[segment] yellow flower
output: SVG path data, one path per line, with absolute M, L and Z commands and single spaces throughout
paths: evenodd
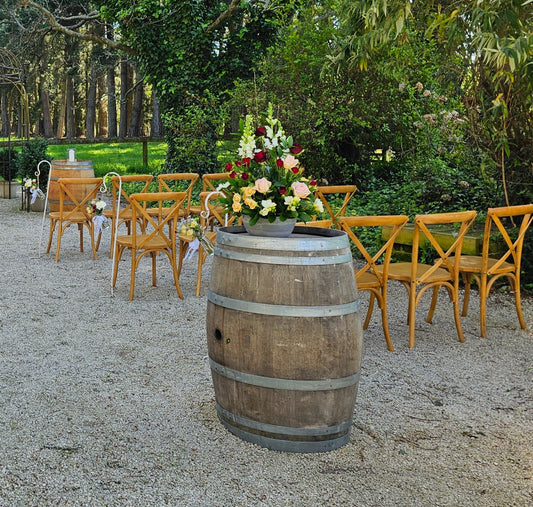
M 249 187 L 244 187 L 242 190 L 242 194 L 245 199 L 250 197 L 256 193 L 256 189 L 252 186 L 247 186 Z
M 258 206 L 258 203 L 254 200 L 252 198 L 248 197 L 249 198 L 244 199 L 244 204 L 253 210 L 254 209 Z
M 235 203 L 239 203 L 241 200 L 241 195 L 237 193 L 236 192 L 233 196 L 233 202 Z
M 237 213 L 241 211 L 242 210 L 242 206 L 241 203 L 234 200 L 232 207 L 233 211 Z M 239 197 L 240 199 L 240 196 Z

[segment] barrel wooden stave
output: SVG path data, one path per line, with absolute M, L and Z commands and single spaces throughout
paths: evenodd
M 321 243 L 318 252 L 305 249 L 313 247 L 292 238 L 288 244 L 277 240 L 248 242 L 250 247 L 230 241 L 228 245 L 217 238 L 218 249 L 213 265 L 208 299 L 207 322 L 208 349 L 219 418 L 230 431 L 241 438 L 273 449 L 297 452 L 321 452 L 340 447 L 348 441 L 357 388 L 362 351 L 362 328 L 359 312 L 343 310 L 337 315 L 328 315 L 328 310 L 352 305 L 357 298 L 357 290 L 347 239 L 341 248 Z M 277 257 L 288 259 L 289 265 L 270 263 Z M 250 313 L 245 307 L 250 301 L 255 306 Z M 299 317 L 298 306 L 306 309 Z M 281 250 L 275 250 L 277 243 L 282 245 Z M 232 259 L 235 254 L 240 260 Z M 266 314 L 261 313 L 264 305 Z
M 68 161 L 70 160 L 55 160 L 51 161 L 50 180 L 48 191 L 48 200 L 50 211 L 59 211 L 60 196 L 58 179 L 62 178 L 94 178 L 94 171 L 92 161 L 84 160 Z M 74 195 L 80 200 L 92 190 L 92 185 L 81 185 L 76 187 Z M 64 201 L 64 210 L 70 210 L 74 208 L 73 203 L 69 201 Z

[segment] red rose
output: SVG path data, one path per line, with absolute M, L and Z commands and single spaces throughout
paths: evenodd
M 258 137 L 262 137 L 265 136 L 266 132 L 266 128 L 264 127 L 261 127 L 257 128 L 254 134 L 254 135 Z
M 241 175 L 242 180 L 248 180 L 249 176 L 248 173 L 244 172 Z
M 240 161 L 236 161 L 238 162 L 235 162 L 235 165 L 239 167 L 241 166 L 241 162 Z
M 298 174 L 300 171 L 301 170 L 297 167 L 293 167 L 291 170 L 294 174 Z
M 249 166 L 251 161 L 252 160 L 248 157 L 246 157 L 242 159 L 242 164 L 246 166 Z
M 312 186 L 316 186 L 316 184 L 317 184 L 315 180 L 314 179 L 310 181 L 310 185 Z
M 284 186 L 283 186 L 279 188 L 279 191 L 281 195 L 285 195 L 287 191 L 286 187 Z
M 261 151 L 254 154 L 254 161 L 259 163 L 263 163 L 266 162 L 267 158 L 267 153 L 263 151 Z
M 234 171 L 232 171 L 229 175 L 230 178 L 235 179 L 236 175 L 236 172 Z
M 296 155 L 297 154 L 301 153 L 303 150 L 303 148 L 297 143 L 295 143 L 289 150 L 291 153 Z
M 284 164 L 282 159 L 280 158 L 279 157 L 276 161 L 276 165 L 279 167 L 283 167 Z
M 227 163 L 229 164 L 226 164 L 225 168 L 226 172 L 228 172 L 232 170 L 233 166 L 233 164 L 231 163 Z

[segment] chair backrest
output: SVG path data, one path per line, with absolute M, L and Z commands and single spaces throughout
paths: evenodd
M 315 194 L 315 198 L 319 198 L 322 202 L 325 209 L 335 224 L 336 226 L 339 218 L 345 216 L 346 210 L 350 201 L 357 190 L 357 185 L 333 185 L 331 186 L 318 186 Z M 331 200 L 332 196 L 338 198 L 342 198 L 342 203 L 338 210 L 334 211 Z
M 188 196 L 184 204 L 184 214 L 185 216 L 189 215 L 192 192 L 194 187 L 200 176 L 196 173 L 165 173 L 157 175 L 159 192 L 186 192 Z
M 153 240 L 158 239 L 164 244 L 164 248 L 169 247 L 174 248 L 176 239 L 176 224 L 180 209 L 187 198 L 187 192 L 148 192 L 135 194 L 130 195 L 132 209 L 132 220 L 134 225 L 137 221 L 145 223 L 145 233 L 138 235 L 136 226 L 132 226 L 132 247 L 139 249 L 146 248 Z M 159 209 L 158 217 L 147 212 L 146 202 L 157 203 L 158 207 L 153 209 Z M 166 229 L 170 230 L 168 234 L 164 233 Z M 165 213 L 161 212 L 164 207 Z M 166 204 L 163 208 L 163 202 Z
M 202 209 L 200 216 L 201 216 L 201 223 L 204 228 L 208 222 L 211 224 L 215 221 L 221 226 L 229 226 L 233 224 L 237 218 L 236 216 L 231 213 L 225 213 L 224 209 L 218 200 L 223 194 L 219 192 L 212 191 L 210 192 L 201 192 L 200 197 Z
M 119 177 L 114 175 L 111 179 L 112 185 L 112 192 L 113 200 L 112 204 L 113 214 L 116 215 L 117 197 L 120 191 L 120 201 L 126 205 L 121 208 L 120 212 L 123 213 L 127 210 L 131 210 L 131 201 L 130 196 L 134 193 L 143 193 L 147 192 L 153 179 L 153 175 L 124 175 Z
M 439 268 L 447 269 L 451 274 L 452 279 L 458 278 L 459 274 L 458 268 L 460 260 L 461 251 L 464 237 L 477 215 L 477 211 L 464 211 L 462 212 L 456 212 L 421 215 L 415 216 L 415 225 L 413 235 L 411 270 L 411 279 L 423 284 Z M 418 278 L 417 273 L 418 258 L 421 238 L 425 237 L 427 246 L 432 246 L 438 255 L 431 267 Z M 439 225 L 450 225 L 458 223 L 460 227 L 451 245 L 442 246 L 435 236 L 435 231 L 431 231 L 430 226 Z
M 388 275 L 388 268 L 391 257 L 395 239 L 408 221 L 408 217 L 404 215 L 388 215 L 386 216 L 363 216 L 343 217 L 339 219 L 339 225 L 341 229 L 347 233 L 349 238 L 355 245 L 364 258 L 366 264 L 356 272 L 356 279 L 360 278 L 365 272 L 369 272 L 374 275 L 383 286 Z M 377 252 L 371 255 L 366 248 L 360 238 L 360 230 L 366 230 L 370 227 L 382 227 L 387 226 L 393 227 L 391 233 L 388 239 Z M 378 264 L 384 267 L 380 270 L 376 269 Z
M 482 271 L 489 274 L 497 273 L 504 263 L 511 263 L 515 265 L 515 269 L 519 272 L 520 268 L 523 243 L 526 232 L 533 220 L 533 204 L 506 207 L 492 208 L 488 209 L 485 225 L 482 254 Z M 491 251 L 491 239 L 494 240 L 494 232 L 498 232 L 505 244 L 504 248 L 497 256 L 497 261 L 489 266 L 488 261 L 489 257 L 495 258 Z M 516 219 L 521 217 L 520 225 L 516 226 Z M 493 224 L 497 227 L 493 232 Z
M 203 188 L 202 190 L 203 192 L 210 191 L 215 191 L 218 184 L 221 180 L 226 180 L 230 178 L 229 173 L 225 173 L 204 174 L 202 177 Z
M 321 220 L 314 220 L 306 222 L 297 222 L 296 225 L 299 226 L 309 227 L 326 228 L 332 228 L 333 224 L 333 220 L 329 219 L 325 219 Z
M 59 192 L 59 211 L 61 220 L 68 220 L 82 213 L 88 221 L 92 219 L 92 214 L 87 209 L 91 200 L 96 199 L 103 182 L 103 178 L 61 178 L 58 180 Z M 80 189 L 84 190 L 80 194 Z

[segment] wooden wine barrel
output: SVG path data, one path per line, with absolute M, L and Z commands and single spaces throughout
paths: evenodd
M 289 238 L 267 238 L 247 235 L 243 227 L 229 227 L 218 230 L 208 295 L 207 320 L 207 335 L 209 358 L 219 420 L 233 433 L 243 439 L 271 449 L 292 452 L 322 452 L 338 448 L 348 442 L 358 384 L 362 351 L 362 331 L 357 290 L 348 236 L 343 231 L 297 226 Z
M 50 211 L 59 211 L 59 188 L 58 179 L 63 178 L 94 178 L 94 171 L 92 161 L 88 160 L 77 160 L 73 161 L 65 160 L 53 160 L 51 163 L 49 188 L 48 193 L 48 201 Z M 81 185 L 76 187 L 75 197 L 82 199 L 86 194 L 92 190 L 92 185 Z M 73 209 L 73 205 L 66 200 L 63 205 L 65 210 Z

